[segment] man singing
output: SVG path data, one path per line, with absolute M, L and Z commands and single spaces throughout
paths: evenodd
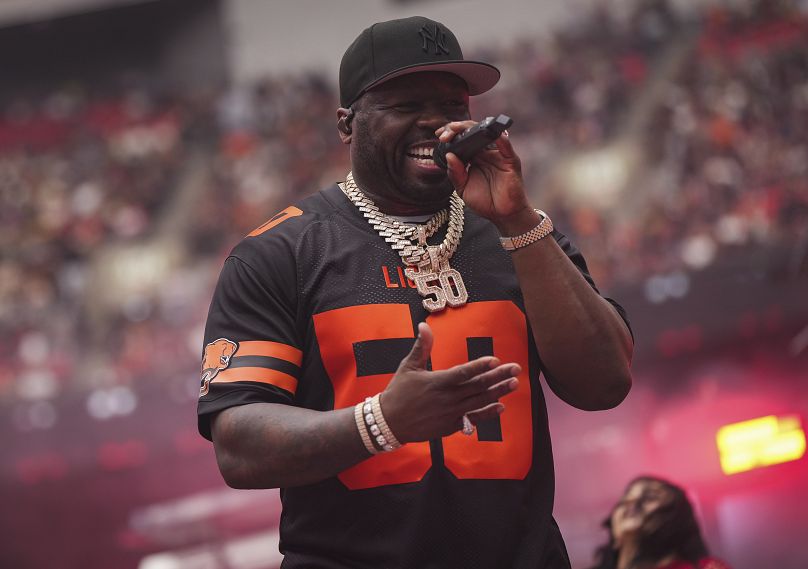
M 471 127 L 469 97 L 492 89 L 501 75 L 494 66 L 464 59 L 456 37 L 442 24 L 419 16 L 376 24 L 364 30 L 343 54 L 340 72 L 339 136 L 350 152 L 351 171 L 340 182 L 280 212 L 244 239 L 226 260 L 211 305 L 206 329 L 199 411 L 199 432 L 213 440 L 222 476 L 234 488 L 280 488 L 283 505 L 280 527 L 283 568 L 350 569 L 512 569 L 569 568 L 569 559 L 552 513 L 554 484 L 551 447 L 540 375 L 565 402 L 584 410 L 608 409 L 620 403 L 629 391 L 632 338 L 622 307 L 598 294 L 580 253 L 527 198 L 518 157 L 506 133 L 466 164 L 449 152 L 445 171 L 432 160 L 435 147 Z

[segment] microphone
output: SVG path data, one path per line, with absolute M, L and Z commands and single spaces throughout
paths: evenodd
M 457 135 L 451 141 L 439 143 L 433 152 L 433 161 L 443 169 L 447 169 L 446 153 L 453 152 L 464 164 L 468 164 L 476 154 L 495 140 L 508 128 L 513 124 L 513 120 L 506 115 L 501 114 L 496 117 L 488 117 L 477 124 Z

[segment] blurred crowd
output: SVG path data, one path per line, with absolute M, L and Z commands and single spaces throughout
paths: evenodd
M 808 43 L 808 21 L 802 13 L 772 13 L 773 3 L 761 3 L 761 14 L 752 18 L 717 9 L 705 14 L 701 33 L 690 54 L 666 88 L 644 141 L 646 169 L 643 185 L 633 188 L 635 205 L 632 217 L 595 216 L 584 207 L 572 212 L 573 233 L 589 256 L 608 267 L 602 282 L 639 282 L 652 276 L 680 276 L 712 266 L 721 258 L 743 258 L 752 247 L 775 246 L 786 255 L 784 271 L 795 274 L 806 269 L 808 246 Z M 601 239 L 605 232 L 611 239 Z
M 129 85 L 101 96 L 88 87 L 59 88 L 40 97 L 7 101 L 0 111 L 0 326 L 6 349 L 0 352 L 0 400 L 28 402 L 34 410 L 15 419 L 20 429 L 49 428 L 55 421 L 53 410 L 41 405 L 72 387 L 92 388 L 108 395 L 87 407 L 101 419 L 136 405 L 136 382 L 161 381 L 180 399 L 194 398 L 203 322 L 212 287 L 224 256 L 239 239 L 295 199 L 343 178 L 348 168 L 347 152 L 335 132 L 337 96 L 331 80 L 306 72 L 296 76 L 279 76 L 205 97 Z M 523 39 L 504 50 L 473 54 L 502 68 L 504 83 L 472 109 L 476 117 L 505 111 L 512 115 L 527 182 L 537 200 L 586 255 L 596 280 L 605 288 L 638 285 L 666 275 L 688 275 L 753 246 L 786 246 L 795 251 L 808 249 L 808 20 L 784 2 L 759 2 L 755 11 L 708 10 L 685 22 L 659 0 L 651 0 L 618 17 L 604 7 L 544 40 Z M 640 184 L 626 189 L 618 203 L 605 208 L 565 199 L 564 191 L 544 191 L 547 174 L 559 160 L 614 143 L 652 80 L 670 83 L 654 106 L 652 123 L 637 142 L 643 151 Z M 143 271 L 172 243 L 180 243 L 181 254 L 153 288 L 131 291 L 123 287 L 116 305 L 94 311 L 103 267 L 109 247 L 144 244 L 153 247 Z M 655 77 L 656 71 L 680 42 L 691 42 L 691 50 L 670 77 Z M 177 192 L 193 192 L 192 206 L 179 212 L 170 206 Z M 166 233 L 176 215 L 190 216 L 192 221 Z
M 135 240 L 149 233 L 171 190 L 182 162 L 181 121 L 174 102 L 154 100 L 152 94 L 135 88 L 115 93 L 95 94 L 75 85 L 34 98 L 18 98 L 7 101 L 0 118 L 0 246 L 3 252 L 0 262 L 0 330 L 7 348 L 0 357 L 0 394 L 13 390 L 18 397 L 35 399 L 52 397 L 61 390 L 60 384 L 70 381 L 89 334 L 84 311 L 94 255 L 112 242 Z

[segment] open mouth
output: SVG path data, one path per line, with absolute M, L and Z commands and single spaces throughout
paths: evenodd
M 434 145 L 420 144 L 422 145 L 415 145 L 408 150 L 406 154 L 409 159 L 422 166 L 437 167 L 437 166 L 433 159 Z

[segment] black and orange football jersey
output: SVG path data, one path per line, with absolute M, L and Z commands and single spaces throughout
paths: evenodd
M 507 411 L 479 427 L 472 437 L 459 433 L 437 440 L 408 444 L 394 452 L 378 454 L 318 484 L 282 489 L 281 542 L 284 569 L 447 569 L 550 569 L 570 567 L 563 541 L 552 516 L 554 475 L 545 404 L 539 378 L 542 367 L 525 315 L 522 296 L 509 254 L 501 248 L 495 226 L 466 208 L 465 230 L 450 265 L 461 273 L 469 293 L 467 305 L 430 314 L 422 307 L 422 298 L 406 276 L 399 256 L 380 238 L 336 184 L 277 214 L 238 244 L 226 260 L 211 305 L 206 328 L 198 415 L 200 432 L 210 439 L 210 416 L 228 407 L 268 401 L 323 411 L 348 407 L 383 390 L 415 340 L 417 323 L 427 321 L 435 335 L 430 368 L 443 369 L 487 354 L 522 365 L 519 388 L 502 399 Z M 581 254 L 557 231 L 553 236 L 593 287 Z M 440 233 L 429 240 L 437 243 L 444 237 Z

